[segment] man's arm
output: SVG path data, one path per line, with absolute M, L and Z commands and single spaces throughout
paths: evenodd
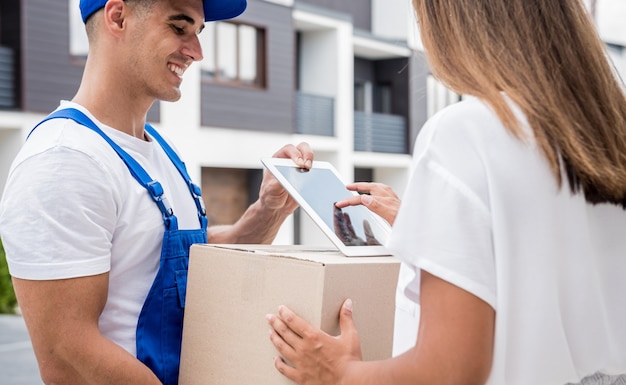
M 32 342 L 39 365 L 42 378 L 46 384 L 80 385 L 91 384 L 161 384 L 151 370 L 122 348 L 102 335 L 98 327 L 98 320 L 106 302 L 108 289 L 108 273 L 94 276 L 60 280 L 38 281 L 13 278 L 14 287 Z
M 259 193 L 259 199 L 249 207 L 239 220 L 232 226 L 216 226 L 208 228 L 208 238 L 210 244 L 233 244 L 237 243 L 258 244 L 267 244 L 272 242 L 285 219 L 299 206 L 282 186 L 269 172 L 265 170 Z M 276 158 L 290 158 L 300 167 L 311 169 L 313 158 L 313 153 L 307 143 L 301 143 L 297 146 L 287 145 L 283 147 L 272 156 Z

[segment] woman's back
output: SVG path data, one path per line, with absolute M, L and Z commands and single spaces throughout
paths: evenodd
M 598 371 L 609 374 L 626 374 L 626 298 L 626 281 L 623 277 L 626 270 L 626 213 L 621 206 L 606 204 L 592 205 L 580 194 L 572 194 L 568 188 L 560 188 L 545 158 L 532 139 L 521 141 L 506 130 L 495 114 L 481 101 L 471 98 L 447 109 L 431 120 L 420 134 L 415 151 L 415 171 L 403 200 L 390 246 L 401 258 L 474 294 L 496 309 L 495 351 L 490 384 L 561 384 L 575 382 Z M 416 299 L 420 284 L 417 279 L 409 285 L 409 296 Z M 528 126 L 523 122 L 524 129 L 530 133 Z

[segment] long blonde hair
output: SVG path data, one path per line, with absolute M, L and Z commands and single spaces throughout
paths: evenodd
M 502 93 L 508 95 L 524 112 L 533 131 L 536 142 L 547 159 L 556 179 L 562 185 L 561 170 L 565 170 L 572 193 L 583 192 L 587 201 L 594 203 L 614 203 L 626 208 L 626 96 L 607 58 L 607 53 L 581 0 L 413 0 L 426 53 L 435 76 L 458 93 L 473 95 L 487 102 L 507 128 L 520 139 L 525 137 Z

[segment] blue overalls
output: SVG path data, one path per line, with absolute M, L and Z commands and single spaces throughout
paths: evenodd
M 145 129 L 161 146 L 186 182 L 197 207 L 200 228 L 191 230 L 179 230 L 177 219 L 165 196 L 161 184 L 151 178 L 141 166 L 134 159 L 107 136 L 94 122 L 77 109 L 68 108 L 52 113 L 35 127 L 48 120 L 56 118 L 66 118 L 71 119 L 101 135 L 117 153 L 127 166 L 132 175 L 148 192 L 162 213 L 165 227 L 159 269 L 139 316 L 136 334 L 137 358 L 150 368 L 165 385 L 175 385 L 178 381 L 182 335 L 183 317 L 185 303 L 189 250 L 191 245 L 197 243 L 207 243 L 207 223 L 206 212 L 201 196 L 200 188 L 191 181 L 184 164 L 174 151 L 150 125 L 146 124 Z

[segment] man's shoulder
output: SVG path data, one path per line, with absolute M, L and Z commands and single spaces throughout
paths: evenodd
M 77 153 L 90 158 L 97 159 L 101 159 L 106 162 L 116 154 L 107 146 L 103 146 L 103 141 L 97 134 L 86 127 L 70 119 L 59 118 L 47 120 L 35 127 L 31 132 L 28 138 L 23 145 L 14 162 L 19 164 L 21 161 L 46 154 L 47 157 L 62 156 L 69 152 Z

